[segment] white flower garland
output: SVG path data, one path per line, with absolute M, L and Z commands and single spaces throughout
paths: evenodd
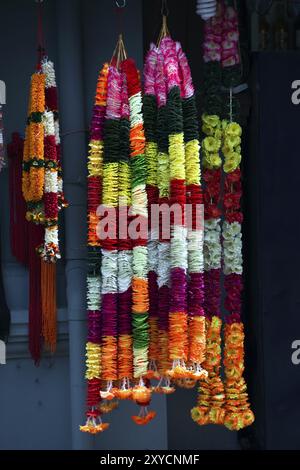
M 54 66 L 53 62 L 47 59 L 42 62 L 42 73 L 45 74 L 45 88 L 57 88 Z M 51 132 L 49 132 L 49 135 L 55 135 L 55 140 L 56 146 L 59 146 L 61 142 L 60 135 L 60 126 L 58 117 L 53 115 L 54 119 L 54 132 L 51 128 Z M 57 180 L 57 191 L 60 196 L 62 196 L 63 190 L 63 180 L 61 175 L 58 175 Z M 59 210 L 62 208 L 59 204 Z
M 100 310 L 101 306 L 101 277 L 99 276 L 87 276 L 87 306 L 88 310 L 94 311 L 95 310 Z
M 118 293 L 118 252 L 114 250 L 114 251 L 107 250 L 102 248 L 102 263 L 101 267 L 102 287 L 102 295 L 110 293 Z
M 53 62 L 47 59 L 43 61 L 42 62 L 42 73 L 45 74 L 45 82 L 46 88 L 56 87 L 56 80 L 54 66 Z
M 140 124 L 143 124 L 142 105 L 142 97 L 141 92 L 139 92 L 129 98 L 129 104 L 131 112 L 130 113 L 130 123 L 131 127 L 133 127 Z
M 147 279 L 148 267 L 148 261 L 147 257 L 148 257 L 147 247 L 145 246 L 138 246 L 133 248 L 133 262 L 132 266 L 133 272 L 135 277 L 143 279 Z
M 174 225 L 176 226 L 171 227 L 171 231 L 170 254 L 171 252 L 170 261 L 170 267 L 173 268 L 179 267 L 184 269 L 186 271 L 188 266 L 187 247 L 187 230 L 185 226 L 180 226 Z
M 170 286 L 170 243 L 168 242 L 159 242 L 158 247 L 158 256 L 159 260 L 157 269 L 158 279 L 157 277 L 158 287 L 160 288 L 166 285 L 166 286 Z
M 60 258 L 59 247 L 58 231 L 58 227 L 57 223 L 50 227 L 45 226 L 44 247 L 41 254 L 43 259 L 47 260 L 48 258 L 53 261 Z M 57 169 L 45 169 L 44 186 L 44 193 L 58 193 L 58 174 Z M 55 136 L 54 116 L 53 112 L 48 110 L 43 113 L 42 119 L 44 127 L 44 131 L 45 137 L 50 136 Z M 53 244 L 56 252 L 55 258 L 48 257 L 53 251 Z M 50 76 L 50 82 L 52 79 Z
M 132 269 L 132 259 L 133 255 L 131 250 L 123 250 L 118 252 L 118 293 L 122 293 L 127 291 L 131 285 L 133 272 Z
M 132 192 L 132 205 L 130 209 L 130 215 L 139 215 L 147 218 L 148 216 L 147 201 L 146 184 L 140 184 L 135 187 Z
M 204 235 L 203 230 L 188 230 L 187 240 L 188 240 L 187 244 L 188 256 L 188 265 L 190 273 L 202 273 L 204 270 L 204 256 L 203 251 L 204 239 Z
M 223 246 L 224 274 L 226 275 L 234 273 L 241 275 L 243 271 L 242 246 L 242 241 L 241 224 L 237 222 L 229 223 L 224 220 L 222 233 L 223 237 Z

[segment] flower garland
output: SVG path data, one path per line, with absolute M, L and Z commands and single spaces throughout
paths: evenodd
M 41 224 L 43 220 L 41 205 L 44 183 L 44 130 L 42 122 L 42 115 L 45 110 L 45 75 L 40 73 L 34 73 L 31 79 L 31 85 L 29 101 L 28 118 L 23 151 L 22 192 L 26 203 L 27 209 L 26 216 L 27 220 L 35 221 L 38 225 L 29 224 L 29 255 L 28 259 L 29 267 L 29 348 L 31 355 L 36 363 L 40 361 L 41 349 L 42 321 L 41 276 L 41 261 L 36 253 L 36 249 L 43 241 L 43 232 Z
M 243 326 L 240 319 L 242 282 L 241 229 L 242 215 L 240 209 L 241 186 L 239 165 L 241 160 L 241 128 L 236 122 L 221 121 L 219 116 L 203 114 L 202 131 L 208 136 L 203 139 L 203 154 L 204 178 L 206 182 L 205 201 L 205 244 L 206 286 L 207 340 L 207 356 L 205 364 L 209 374 L 207 383 L 202 383 L 199 390 L 198 405 L 191 410 L 192 418 L 199 424 L 223 424 L 231 430 L 237 430 L 252 423 L 254 418 L 249 406 L 246 385 L 242 376 L 244 368 L 243 359 Z M 234 68 L 239 64 L 238 43 L 238 21 L 236 12 L 230 7 L 225 7 L 222 1 L 218 6 L 218 15 L 205 24 L 204 60 L 208 71 L 207 94 L 205 101 L 205 109 L 227 114 L 228 110 L 216 96 L 216 90 L 220 90 L 222 77 L 221 62 L 223 67 Z M 232 314 L 226 319 L 224 348 L 225 390 L 220 376 L 221 358 L 221 336 L 222 322 L 220 312 L 221 288 L 221 254 L 223 260 L 224 286 L 226 292 L 225 307 Z M 222 209 L 225 219 L 221 228 L 220 219 L 222 164 L 220 153 L 220 147 L 225 158 L 223 168 L 225 173 L 224 192 L 222 196 Z M 232 84 L 236 72 L 226 72 L 225 77 Z M 230 121 L 232 120 L 233 109 L 231 97 L 229 107 Z
M 226 397 L 225 406 L 226 415 L 224 421 L 225 426 L 231 430 L 239 430 L 253 423 L 254 415 L 250 408 L 248 400 L 247 387 L 243 377 L 244 367 L 244 329 L 241 317 L 241 293 L 243 288 L 242 277 L 242 244 L 241 225 L 243 218 L 240 203 L 242 192 L 240 165 L 241 161 L 241 140 L 242 130 L 239 124 L 233 121 L 233 115 L 237 110 L 232 97 L 232 91 L 230 87 L 229 109 L 225 111 L 230 120 L 223 123 L 223 145 L 222 150 L 224 157 L 223 169 L 224 173 L 224 189 L 223 202 L 224 220 L 222 228 L 223 254 L 223 263 L 225 298 L 224 307 L 230 314 L 226 317 L 224 350 L 225 386 Z M 224 85 L 231 87 L 238 83 L 240 58 L 239 47 L 238 13 L 233 7 L 227 6 L 224 11 L 223 32 L 223 49 L 222 60 Z
M 224 220 L 222 229 L 223 245 L 223 269 L 225 277 L 224 284 L 226 294 L 225 301 L 225 307 L 229 314 L 226 320 L 225 333 L 224 358 L 225 376 L 225 387 L 226 398 L 225 407 L 226 413 L 224 425 L 231 430 L 239 430 L 253 423 L 254 419 L 248 400 L 247 387 L 243 377 L 244 367 L 244 328 L 241 318 L 241 294 L 243 286 L 242 279 L 242 242 L 241 225 L 243 217 L 240 206 L 240 201 L 242 193 L 241 186 L 241 174 L 239 166 L 241 159 L 241 138 L 242 130 L 239 124 L 235 122 L 228 122 L 224 127 L 224 136 L 223 153 L 225 158 L 223 168 L 225 173 L 224 194 Z
M 170 380 L 166 373 L 169 368 L 168 339 L 168 328 L 169 298 L 170 292 L 169 281 L 170 265 L 169 267 L 170 245 L 169 237 L 163 234 L 162 225 L 163 214 L 152 213 L 152 207 L 169 208 L 169 175 L 167 123 L 166 92 L 163 63 L 163 56 L 161 51 L 152 43 L 145 64 L 145 88 L 144 105 L 145 129 L 147 140 L 146 144 L 148 208 L 149 218 L 149 236 L 148 249 L 149 271 L 148 275 L 149 283 L 150 317 L 149 316 L 150 336 L 149 365 L 147 375 L 149 379 L 156 379 L 160 380 L 152 389 L 158 393 L 172 393 L 175 389 L 170 384 Z
M 80 427 L 82 431 L 94 433 L 103 431 L 108 427 L 107 423 L 102 423 L 100 416 L 99 403 L 100 399 L 99 395 L 101 386 L 101 345 L 100 341 L 101 333 L 101 278 L 100 261 L 101 257 L 100 240 L 97 236 L 97 227 L 99 220 L 97 214 L 97 210 L 102 200 L 103 153 L 104 148 L 103 139 L 103 133 L 104 119 L 106 110 L 108 65 L 109 64 L 105 64 L 100 72 L 98 77 L 96 93 L 91 125 L 88 158 L 88 263 L 87 286 L 87 301 L 88 333 L 86 348 L 86 375 L 87 383 L 87 421 L 85 425 Z
M 168 331 L 169 323 L 168 321 L 170 302 L 170 234 L 164 234 L 162 225 L 163 211 L 159 219 L 158 236 L 158 262 L 157 273 L 158 295 L 158 364 L 159 382 L 154 391 L 160 393 L 168 393 L 174 390 L 170 385 L 170 380 L 167 374 L 170 366 L 169 355 L 169 340 Z M 159 207 L 169 208 L 170 201 L 169 182 L 170 177 L 169 174 L 168 135 L 167 112 L 167 92 L 164 71 L 164 62 L 161 50 L 152 45 L 151 47 L 157 57 L 156 64 L 156 68 L 154 72 L 155 84 L 155 92 L 157 104 L 157 113 L 156 128 L 158 144 L 157 162 L 158 188 L 158 201 Z
M 172 378 L 184 379 L 188 377 L 186 366 L 188 346 L 187 290 L 187 229 L 185 223 L 184 211 L 186 202 L 185 173 L 185 160 L 182 105 L 180 97 L 180 85 L 179 70 L 175 43 L 167 37 L 162 39 L 160 46 L 164 60 L 167 84 L 167 101 L 170 169 L 170 204 L 176 203 L 180 206 L 182 213 L 179 220 L 173 220 L 171 227 L 170 254 L 170 287 L 169 334 L 169 357 L 172 362 L 172 366 L 167 373 Z
M 23 178 L 22 185 L 23 195 L 28 207 L 27 218 L 37 223 L 43 222 L 43 215 L 41 211 L 41 203 L 43 195 L 44 185 L 44 126 L 42 120 L 43 113 L 45 112 L 45 75 L 41 73 L 34 73 L 31 79 L 31 85 L 29 103 L 29 113 L 25 137 L 23 160 Z
M 207 372 L 200 367 L 205 358 L 206 336 L 204 310 L 204 274 L 203 241 L 202 213 L 200 213 L 200 206 L 203 202 L 201 185 L 200 164 L 200 152 L 199 137 L 197 121 L 197 112 L 194 91 L 191 74 L 187 59 L 179 43 L 176 43 L 180 74 L 182 78 L 181 94 L 182 100 L 185 152 L 186 185 L 187 203 L 190 206 L 191 218 L 187 223 L 187 237 L 188 243 L 187 247 L 188 259 L 188 309 L 189 353 L 188 357 L 191 370 L 191 378 L 196 379 L 207 378 Z
M 221 313 L 221 291 L 220 287 L 221 275 L 221 231 L 220 220 L 221 212 L 218 206 L 221 194 L 221 175 L 220 168 L 222 163 L 219 153 L 221 145 L 221 122 L 217 115 L 202 115 L 202 132 L 207 135 L 202 141 L 203 155 L 203 178 L 206 185 L 204 195 L 205 219 L 204 242 L 205 284 L 206 338 L 206 359 L 204 366 L 208 373 L 208 379 L 200 384 L 198 400 L 198 406 L 192 409 L 192 418 L 199 424 L 206 424 L 211 423 L 222 424 L 224 419 L 223 405 L 225 397 L 223 384 L 220 376 L 221 358 L 221 330 L 222 326 Z
M 221 173 L 222 161 L 220 153 L 222 142 L 222 125 L 220 117 L 223 104 L 220 95 L 222 75 L 221 62 L 222 58 L 223 26 L 223 15 L 224 11 L 223 4 L 219 2 L 217 10 L 217 15 L 205 23 L 204 30 L 203 58 L 205 63 L 204 74 L 205 78 L 203 102 L 204 112 L 202 116 L 202 131 L 205 136 L 202 143 L 205 190 L 204 198 L 205 210 L 204 258 L 205 262 L 205 301 L 207 337 L 207 353 L 205 365 L 208 372 L 208 380 L 201 383 L 199 388 L 198 403 L 191 411 L 192 418 L 200 425 L 212 423 L 217 424 L 223 424 L 225 415 L 224 406 L 225 395 L 223 382 L 221 376 L 221 338 L 222 330 L 221 307 L 221 213 L 220 205 L 221 199 Z
M 114 381 L 118 379 L 117 360 L 118 351 L 117 330 L 118 296 L 118 253 L 117 224 L 116 227 L 116 232 L 101 241 L 102 251 L 101 267 L 102 287 L 101 286 L 102 300 L 101 310 L 102 320 L 101 343 L 101 377 L 105 385 L 105 389 L 100 392 L 101 398 L 106 398 L 110 396 Z M 122 76 L 119 70 L 111 64 L 108 71 L 107 94 L 107 102 L 104 126 L 104 137 L 105 143 L 104 147 L 103 170 L 102 205 L 109 210 L 110 208 L 117 209 L 119 201 L 118 196 L 119 161 L 120 149 L 120 130 L 122 87 Z
M 204 202 L 205 212 L 204 252 L 205 270 L 205 301 L 207 344 L 205 367 L 208 372 L 208 380 L 200 383 L 197 406 L 191 410 L 192 419 L 200 425 L 212 423 L 217 424 L 223 424 L 225 415 L 224 406 L 225 394 L 221 374 L 221 334 L 222 330 L 221 307 L 221 211 L 219 206 L 221 199 L 221 171 L 222 161 L 220 153 L 222 142 L 222 132 L 220 116 L 222 112 L 222 101 L 220 97 L 221 81 L 222 35 L 223 7 L 219 2 L 216 15 L 204 24 L 204 32 L 203 57 L 205 63 L 204 72 L 204 90 L 203 103 L 204 113 L 202 117 L 202 131 L 204 138 L 202 143 L 203 161 L 203 178 L 205 182 Z
M 158 359 L 150 362 L 148 376 L 152 378 L 159 378 L 159 383 L 152 390 L 162 393 L 170 393 L 175 390 L 170 383 L 170 378 L 181 386 L 190 387 L 201 377 L 207 374 L 201 367 L 205 354 L 204 284 L 203 263 L 203 231 L 196 226 L 197 207 L 202 203 L 199 160 L 199 142 L 194 92 L 188 63 L 179 43 L 176 43 L 169 36 L 162 38 L 158 47 L 151 45 L 146 61 L 145 88 L 145 110 L 146 135 L 157 139 L 157 155 L 150 155 L 151 161 L 148 167 L 148 181 L 153 182 L 157 177 L 158 198 L 161 214 L 159 221 L 159 244 L 149 244 L 153 250 L 150 263 L 155 264 L 158 255 L 157 273 L 158 295 L 158 349 L 153 348 Z M 177 203 L 181 209 L 181 216 L 171 219 L 171 238 L 166 237 L 165 216 Z M 192 206 L 192 219 L 189 227 L 185 219 L 186 201 Z M 157 103 L 157 112 L 156 135 L 153 124 L 156 108 Z M 149 211 L 155 199 L 152 190 Z M 150 304 L 156 301 L 154 293 L 154 301 L 150 296 Z M 157 336 L 154 330 L 154 344 Z M 156 229 L 152 222 L 151 229 Z
M 133 241 L 132 286 L 132 317 L 134 378 L 139 381 L 132 391 L 132 399 L 141 407 L 139 415 L 131 418 L 138 424 L 146 424 L 155 417 L 156 413 L 147 409 L 151 399 L 151 390 L 147 381 L 143 377 L 147 376 L 149 352 L 149 330 L 148 319 L 149 315 L 148 252 L 148 204 L 146 187 L 147 179 L 147 164 L 145 154 L 145 139 L 142 109 L 142 101 L 141 86 L 138 71 L 133 59 L 127 59 L 121 64 L 127 79 L 130 114 L 130 154 L 132 177 L 132 205 L 131 209 L 132 223 L 136 220 L 140 229 L 140 236 Z
M 155 74 L 157 63 L 157 54 L 155 46 L 151 45 L 150 49 L 146 57 L 144 68 L 144 86 L 143 109 L 146 142 L 145 151 L 145 155 L 147 166 L 147 182 L 146 187 L 148 203 L 148 214 L 149 218 L 148 229 L 148 265 L 149 269 L 148 274 L 149 296 L 149 362 L 147 376 L 149 379 L 154 378 L 159 378 L 158 368 L 159 354 L 159 338 L 158 281 L 159 258 L 158 254 L 159 232 L 159 227 L 153 227 L 154 224 L 151 215 L 151 210 L 152 204 L 158 204 L 159 193 L 158 184 L 157 159 L 158 150 L 156 126 L 157 112 L 157 104 L 155 86 Z
M 132 214 L 133 218 L 137 216 L 142 227 L 148 227 L 147 195 L 146 188 L 146 175 L 145 140 L 143 124 L 141 88 L 138 72 L 133 61 L 128 59 L 123 63 L 123 68 L 127 78 L 130 110 L 130 141 L 132 177 Z M 133 241 L 133 275 L 132 286 L 133 290 L 132 303 L 134 372 L 134 377 L 139 379 L 146 374 L 148 367 L 148 350 L 149 344 L 148 321 L 149 302 L 148 289 L 148 264 L 147 241 L 147 233 L 142 229 L 139 239 Z
M 100 104 L 102 109 L 95 107 L 93 119 L 99 132 L 91 138 L 92 149 L 98 148 L 97 156 L 93 150 L 93 163 L 89 160 L 89 170 L 97 168 L 95 176 L 89 173 L 89 181 L 92 192 L 89 192 L 89 250 L 94 260 L 88 264 L 94 268 L 88 279 L 88 306 L 95 327 L 96 312 L 101 321 L 95 334 L 87 343 L 87 369 L 86 376 L 88 380 L 87 419 L 86 424 L 80 428 L 83 432 L 97 433 L 107 428 L 108 423 L 102 423 L 101 414 L 112 410 L 118 405 L 114 399 L 131 399 L 141 406 L 140 414 L 131 418 L 138 424 L 145 424 L 155 416 L 155 412 L 148 412 L 147 408 L 151 397 L 151 390 L 145 377 L 148 367 L 148 310 L 149 306 L 147 273 L 148 269 L 147 232 L 140 230 L 140 235 L 136 240 L 131 238 L 128 225 L 135 224 L 148 227 L 147 208 L 145 142 L 142 114 L 142 102 L 138 71 L 132 59 L 125 59 L 118 66 L 115 59 L 99 78 L 98 95 L 105 97 Z M 104 211 L 116 210 L 118 216 L 113 228 L 103 239 L 106 221 L 103 213 L 98 224 L 96 208 L 101 201 Z M 102 155 L 103 159 L 102 183 L 90 178 L 101 177 Z M 107 94 L 103 89 L 107 80 Z M 123 227 L 123 220 L 127 220 L 127 226 Z M 101 245 L 101 260 L 98 250 Z M 103 117 L 96 120 L 95 115 Z M 97 187 L 97 196 L 93 190 Z M 102 193 L 102 200 L 98 197 Z
M 130 398 L 130 386 L 133 376 L 133 343 L 131 319 L 132 293 L 132 281 L 133 273 L 132 264 L 133 260 L 132 243 L 128 232 L 130 219 L 131 197 L 131 177 L 130 154 L 130 115 L 127 80 L 123 68 L 124 64 L 122 62 L 121 67 L 122 74 L 121 103 L 122 101 L 120 128 L 119 181 L 119 216 L 120 222 L 125 215 L 127 221 L 125 237 L 118 240 L 118 347 L 118 378 L 121 384 L 117 396 L 119 398 Z M 119 227 L 119 236 L 121 231 L 123 227 Z
M 45 345 L 53 352 L 56 347 L 56 262 L 60 257 L 58 235 L 58 214 L 61 209 L 68 206 L 63 197 L 62 171 L 60 160 L 60 146 L 57 91 L 54 67 L 52 62 L 44 56 L 38 67 L 38 71 L 32 75 L 30 92 L 28 116 L 23 155 L 22 190 L 27 207 L 26 219 L 31 222 L 29 238 L 31 247 L 29 263 L 30 267 L 29 332 L 31 349 L 34 359 L 38 362 L 40 355 L 40 337 L 43 337 Z M 34 260 L 35 249 L 39 255 L 42 261 Z M 41 286 L 36 287 L 39 281 Z

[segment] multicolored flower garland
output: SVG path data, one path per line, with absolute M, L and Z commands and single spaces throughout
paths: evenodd
M 167 37 L 162 39 L 160 47 L 163 55 L 166 78 L 169 146 L 170 176 L 170 205 L 175 204 L 179 205 L 182 212 L 177 220 L 173 219 L 171 226 L 170 255 L 170 299 L 169 322 L 169 356 L 173 366 L 168 372 L 169 377 L 181 379 L 187 378 L 186 364 L 188 357 L 188 328 L 187 305 L 187 230 L 184 211 L 186 203 L 185 172 L 185 159 L 183 125 L 182 108 L 180 93 L 180 85 L 179 70 L 175 43 Z
M 130 397 L 130 386 L 133 376 L 133 341 L 131 317 L 132 299 L 132 282 L 133 274 L 132 263 L 133 259 L 132 244 L 128 231 L 131 218 L 130 211 L 132 198 L 131 189 L 131 175 L 132 171 L 130 163 L 130 112 L 128 94 L 128 89 L 126 75 L 123 70 L 123 62 L 122 65 L 121 103 L 120 140 L 119 179 L 118 183 L 119 187 L 119 229 L 118 252 L 118 378 L 121 384 L 117 397 L 121 399 Z M 126 224 L 122 222 L 123 218 Z M 123 233 L 123 237 L 119 236 Z
M 157 247 L 158 255 L 157 278 L 158 290 L 158 364 L 159 382 L 155 390 L 158 392 L 170 392 L 174 390 L 170 386 L 167 374 L 170 365 L 169 350 L 168 322 L 170 302 L 170 234 L 163 233 L 163 220 L 164 210 L 162 210 L 162 214 L 158 222 L 158 243 Z M 164 71 L 164 62 L 162 52 L 152 44 L 151 48 L 156 56 L 156 60 L 152 74 L 155 81 L 155 91 L 157 106 L 157 110 L 156 131 L 158 144 L 157 163 L 157 170 L 158 200 L 159 208 L 169 209 L 170 201 L 169 182 L 170 176 L 168 148 L 167 99 L 167 92 Z
M 206 378 L 207 372 L 200 367 L 205 358 L 206 339 L 204 309 L 204 270 L 203 247 L 203 201 L 201 185 L 200 164 L 200 151 L 196 104 L 191 74 L 187 59 L 179 43 L 176 43 L 177 54 L 178 58 L 180 76 L 182 77 L 181 84 L 181 91 L 185 149 L 186 191 L 186 200 L 189 210 L 190 220 L 187 221 L 187 242 L 188 264 L 188 316 L 189 350 L 188 357 L 191 374 L 191 379 L 197 379 Z
M 223 246 L 223 256 L 224 286 L 226 294 L 224 306 L 230 315 L 226 318 L 225 334 L 224 357 L 225 377 L 226 375 L 225 386 L 226 399 L 225 406 L 226 414 L 224 422 L 225 426 L 232 430 L 239 430 L 251 424 L 255 420 L 248 401 L 247 387 L 243 377 L 244 367 L 244 328 L 241 319 L 241 294 L 243 286 L 242 277 L 242 230 L 241 225 L 243 217 L 240 205 L 240 200 L 242 195 L 241 174 L 239 166 L 241 159 L 241 138 L 242 130 L 239 124 L 235 122 L 229 122 L 224 125 L 224 136 L 223 153 L 225 158 L 223 168 L 225 173 L 224 194 L 224 220 L 222 228 Z
M 223 145 L 222 150 L 224 157 L 223 171 L 225 176 L 224 181 L 223 207 L 224 217 L 222 228 L 224 287 L 226 293 L 224 306 L 230 315 L 226 317 L 224 350 L 225 388 L 226 397 L 225 406 L 226 415 L 224 421 L 225 426 L 231 430 L 239 430 L 253 423 L 254 415 L 250 408 L 248 400 L 247 387 L 243 377 L 244 367 L 244 329 L 241 317 L 241 308 L 242 302 L 241 295 L 243 287 L 242 274 L 242 242 L 241 225 L 243 218 L 240 203 L 242 192 L 240 165 L 241 159 L 241 140 L 242 130 L 239 124 L 233 121 L 233 116 L 236 112 L 235 100 L 232 99 L 232 89 L 230 88 L 229 106 L 225 109 L 226 117 L 230 122 L 223 122 Z M 222 53 L 223 79 L 224 85 L 231 87 L 239 83 L 240 67 L 238 13 L 233 7 L 225 6 L 224 11 Z
M 158 150 L 156 126 L 157 112 L 157 104 L 155 86 L 155 73 L 157 61 L 157 55 L 155 46 L 153 45 L 147 55 L 144 67 L 144 86 L 143 109 L 146 142 L 145 151 L 145 155 L 147 166 L 147 183 L 146 187 L 148 203 L 148 274 L 149 296 L 149 333 L 150 337 L 149 350 L 149 363 L 147 375 L 149 379 L 159 377 L 158 371 L 159 349 L 159 319 L 158 296 L 158 280 L 159 258 L 158 254 L 159 232 L 159 226 L 152 226 L 151 208 L 153 204 L 158 204 L 159 191 L 158 186 L 157 158 Z
M 127 79 L 130 113 L 130 148 L 132 183 L 132 202 L 131 213 L 133 220 L 137 219 L 141 229 L 139 238 L 133 241 L 133 254 L 132 305 L 133 350 L 134 366 L 134 378 L 140 379 L 147 373 L 148 367 L 148 352 L 149 344 L 148 321 L 149 304 L 148 283 L 148 254 L 147 249 L 148 227 L 148 208 L 146 186 L 146 175 L 147 169 L 145 155 L 145 140 L 142 110 L 142 102 L 141 87 L 137 68 L 131 59 L 128 59 L 123 62 L 122 67 Z
M 170 386 L 170 379 L 175 379 L 179 386 L 191 386 L 195 380 L 206 375 L 199 365 L 204 361 L 205 345 L 205 335 L 203 269 L 203 231 L 196 226 L 196 212 L 202 202 L 199 159 L 199 143 L 196 108 L 191 76 L 187 61 L 179 43 L 175 43 L 168 37 L 162 38 L 158 47 L 151 45 L 145 64 L 145 113 L 146 135 L 158 140 L 157 157 L 152 149 L 157 147 L 151 141 L 148 163 L 149 192 L 151 196 L 149 203 L 149 212 L 158 201 L 161 212 L 158 244 L 153 241 L 156 225 L 151 222 L 152 238 L 148 245 L 151 249 L 151 262 L 153 267 L 157 261 L 157 276 L 154 270 L 150 273 L 155 294 L 155 279 L 158 285 L 158 301 L 150 296 L 150 306 L 158 302 L 158 349 L 153 348 L 157 359 L 150 362 L 148 376 L 152 378 L 160 378 L 159 384 L 153 389 L 159 392 L 169 393 L 175 389 Z M 166 236 L 166 217 L 178 204 L 181 214 L 173 216 L 171 239 Z M 190 225 L 185 221 L 186 201 L 192 207 Z M 156 344 L 157 333 L 154 327 L 150 332 L 150 344 Z M 172 286 L 172 275 L 179 288 Z M 154 182 L 157 177 L 158 199 Z M 153 125 L 157 108 L 157 125 Z M 170 302 L 173 303 L 173 314 L 170 313 Z M 183 311 L 176 312 L 177 306 L 183 307 Z M 170 181 L 171 170 L 176 178 Z M 170 347 L 173 351 L 170 363 Z M 187 170 L 187 182 L 184 178 Z
M 87 421 L 85 426 L 81 427 L 81 430 L 93 433 L 103 431 L 107 426 L 100 420 L 100 411 L 98 408 L 100 399 L 99 396 L 101 385 L 101 270 L 101 255 L 100 240 L 97 235 L 97 226 L 99 222 L 97 210 L 102 201 L 103 154 L 104 146 L 103 128 L 106 109 L 107 95 L 107 86 L 108 64 L 105 64 L 99 74 L 91 125 L 88 159 L 88 263 L 87 286 L 87 301 L 88 333 L 86 348 L 86 368 L 87 390 Z
M 102 191 L 102 197 L 96 197 L 92 191 L 93 204 L 89 206 L 89 243 L 93 258 L 93 265 L 97 264 L 97 277 L 88 279 L 88 307 L 97 307 L 101 319 L 97 334 L 87 343 L 87 356 L 88 400 L 87 423 L 80 430 L 93 433 L 103 431 L 107 426 L 102 423 L 100 414 L 114 408 L 115 398 L 122 399 L 132 398 L 138 404 L 142 406 L 139 416 L 132 417 L 137 424 L 144 424 L 154 417 L 155 413 L 147 410 L 151 395 L 151 390 L 143 376 L 147 374 L 149 341 L 148 332 L 148 278 L 147 232 L 148 220 L 146 182 L 145 140 L 143 127 L 141 91 L 138 72 L 132 59 L 124 59 L 118 67 L 114 60 L 107 70 L 107 92 L 102 104 L 102 119 L 97 122 L 98 129 L 103 128 L 103 142 L 101 149 L 103 156 Z M 102 202 L 102 212 L 111 213 L 110 224 L 108 236 L 103 237 L 106 225 L 105 215 L 101 212 L 100 221 L 97 220 L 96 198 L 98 205 Z M 132 238 L 129 231 L 135 225 L 140 235 L 136 238 Z M 97 153 L 97 168 L 102 169 L 100 152 Z M 95 147 L 95 138 L 100 141 L 100 134 L 93 136 L 93 147 Z M 103 71 L 98 83 L 104 84 Z M 100 110 L 95 107 L 93 121 Z M 101 261 L 97 251 L 101 245 Z M 89 184 L 92 176 L 89 172 Z M 101 95 L 104 96 L 104 85 Z
M 199 424 L 223 424 L 224 416 L 223 406 L 225 397 L 223 384 L 220 376 L 221 360 L 221 330 L 222 326 L 221 313 L 221 288 L 220 284 L 221 278 L 221 211 L 218 206 L 220 202 L 221 192 L 221 167 L 222 161 L 219 154 L 221 143 L 221 122 L 217 115 L 202 115 L 202 132 L 207 135 L 202 141 L 203 157 L 203 178 L 205 183 L 204 202 L 205 213 L 204 248 L 205 282 L 206 342 L 206 358 L 204 366 L 208 373 L 208 378 L 200 384 L 198 400 L 198 406 L 192 409 L 192 418 Z

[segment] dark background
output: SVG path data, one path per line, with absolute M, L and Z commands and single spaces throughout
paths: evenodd
M 168 398 L 155 397 L 153 407 L 159 414 L 147 427 L 138 428 L 129 419 L 135 408 L 132 404 L 121 404 L 120 409 L 110 414 L 111 429 L 95 438 L 80 433 L 77 426 L 84 421 L 85 384 L 84 380 L 85 308 L 86 159 L 87 135 L 98 71 L 103 62 L 110 59 L 119 30 L 123 30 L 128 53 L 142 68 L 143 54 L 157 37 L 160 29 L 160 0 L 127 0 L 125 11 L 117 13 L 114 0 L 44 0 L 44 26 L 48 56 L 55 62 L 60 100 L 66 196 L 71 205 L 65 213 L 65 258 L 60 267 L 59 284 L 59 344 L 57 354 L 52 358 L 46 356 L 37 369 L 27 354 L 27 321 L 28 281 L 26 269 L 16 263 L 10 253 L 9 240 L 8 187 L 8 170 L 0 174 L 0 208 L 3 276 L 7 301 L 12 317 L 11 332 L 7 348 L 8 356 L 7 366 L 0 366 L 0 449 L 237 449 L 241 448 L 278 449 L 300 449 L 300 442 L 298 398 L 300 394 L 299 368 L 291 362 L 291 343 L 300 336 L 299 304 L 300 286 L 298 241 L 300 237 L 300 229 L 297 204 L 299 197 L 299 147 L 297 138 L 299 133 L 300 107 L 291 104 L 291 82 L 300 78 L 299 53 L 261 53 L 251 58 L 251 97 L 252 107 L 244 148 L 244 207 L 245 211 L 244 240 L 246 288 L 245 292 L 246 360 L 250 397 L 256 416 L 255 424 L 239 434 L 216 426 L 199 427 L 190 419 L 189 410 L 196 402 L 196 391 L 179 390 Z M 14 130 L 23 133 L 25 127 L 29 81 L 36 62 L 36 5 L 34 0 L 0 0 L 1 14 L 0 43 L 0 79 L 7 83 L 7 104 L 4 109 L 6 139 Z M 195 1 L 169 0 L 168 24 L 172 36 L 181 42 L 188 56 L 197 90 L 201 89 L 202 69 L 202 21 L 195 14 Z M 247 117 L 247 105 L 243 114 Z

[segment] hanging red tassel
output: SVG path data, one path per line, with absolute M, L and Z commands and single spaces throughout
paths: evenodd
M 43 243 L 44 235 L 44 231 L 43 227 L 30 223 L 26 220 L 26 204 L 22 192 L 22 165 L 24 141 L 18 133 L 12 133 L 12 141 L 8 146 L 9 168 L 10 215 L 10 241 L 12 253 L 20 263 L 28 265 L 29 269 L 29 316 L 28 320 L 29 326 L 29 350 L 36 364 L 38 364 L 41 356 L 42 338 L 42 311 L 41 288 L 41 260 L 36 251 L 36 248 Z
M 41 289 L 42 311 L 42 332 L 45 344 L 45 345 L 52 353 L 55 352 L 56 346 L 56 340 L 57 326 L 56 322 L 57 318 L 56 297 L 56 264 L 47 262 L 41 260 Z
M 42 338 L 42 310 L 41 287 L 41 258 L 37 255 L 36 248 L 43 243 L 44 235 L 44 230 L 43 226 L 30 223 L 29 226 L 29 349 L 32 357 L 37 365 L 38 364 L 41 356 Z

